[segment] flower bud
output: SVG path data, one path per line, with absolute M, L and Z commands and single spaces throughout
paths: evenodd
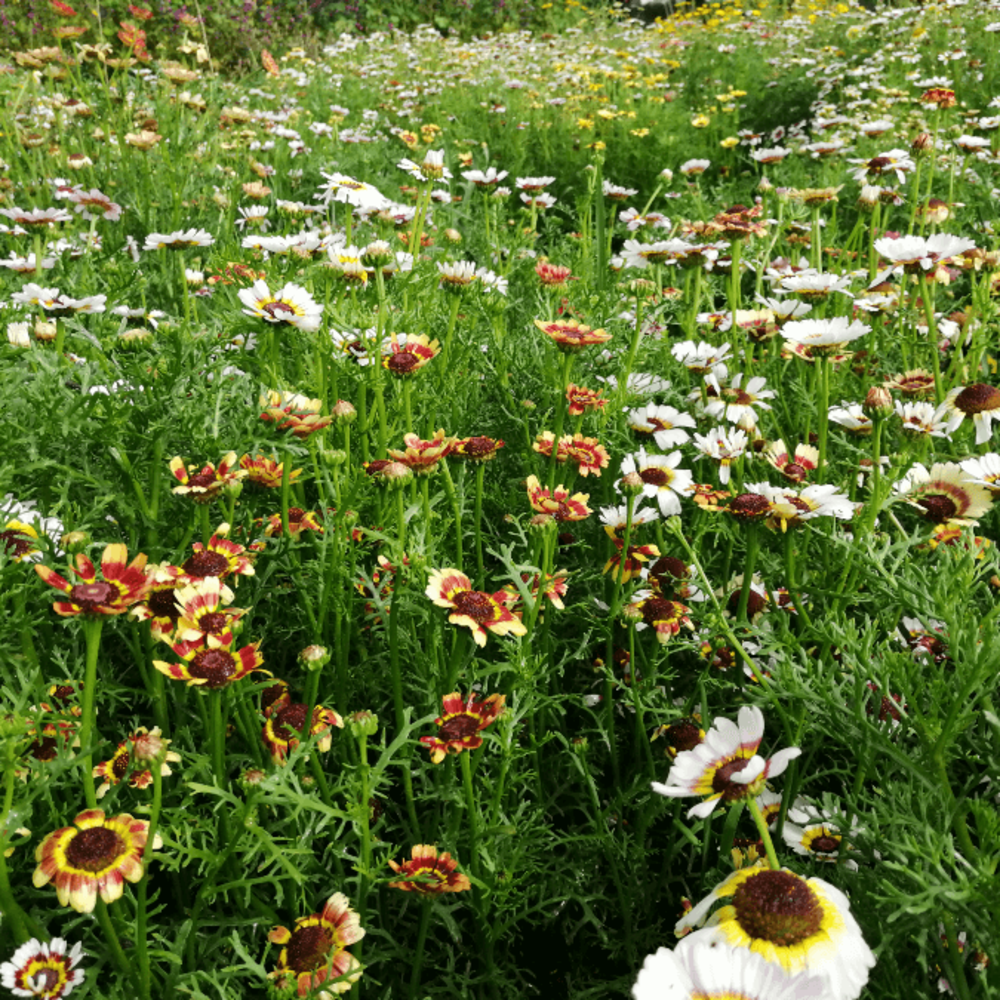
M 460 232 L 453 228 L 447 228 L 444 232 L 444 237 L 448 242 L 456 245 L 461 243 L 463 238 Z
M 361 710 L 347 717 L 347 721 L 348 727 L 355 738 L 367 737 L 375 735 L 378 730 L 378 719 L 377 715 L 367 710 Z
M 315 672 L 321 670 L 330 660 L 331 656 L 330 652 L 325 647 L 315 644 L 307 647 L 300 652 L 298 656 L 299 661 L 305 666 L 308 671 Z
M 881 193 L 879 187 L 871 185 L 864 185 L 861 189 L 856 207 L 863 211 L 873 211 L 875 207 L 879 202 Z
M 90 541 L 90 537 L 87 532 L 78 530 L 69 532 L 63 535 L 60 540 L 60 545 L 67 553 L 72 554 L 83 550 Z
M 633 471 L 626 474 L 620 481 L 620 486 L 623 493 L 634 496 L 641 494 L 645 486 L 644 482 L 639 474 Z
M 884 386 L 873 386 L 868 391 L 862 406 L 863 412 L 867 415 L 872 417 L 889 415 L 893 412 L 893 401 L 890 392 Z
M 911 143 L 911 150 L 915 153 L 925 153 L 932 152 L 934 148 L 934 141 L 931 135 L 926 132 L 920 132 Z
M 348 457 L 346 452 L 342 449 L 324 449 L 320 455 L 326 463 L 334 467 L 342 465 L 346 463 Z
M 357 417 L 357 410 L 349 401 L 339 400 L 331 410 L 331 415 L 336 423 L 352 423 Z
M 39 319 L 35 322 L 34 333 L 37 340 L 44 342 L 50 342 L 55 340 L 57 335 L 57 323 Z

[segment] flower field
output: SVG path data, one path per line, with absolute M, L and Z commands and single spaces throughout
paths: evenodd
M 698 5 L 648 23 L 563 0 L 493 34 L 358 32 L 259 55 L 257 70 L 238 76 L 194 12 L 171 19 L 140 6 L 51 3 L 30 46 L 0 53 L 0 602 L 0 997 L 227 1000 L 286 997 L 838 1000 L 997 995 L 1000 934 L 1000 760 L 997 497 L 1000 493 L 1000 214 L 1000 3 Z

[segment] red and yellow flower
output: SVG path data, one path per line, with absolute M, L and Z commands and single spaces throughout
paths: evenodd
M 577 463 L 579 475 L 586 477 L 591 474 L 599 476 L 602 469 L 608 466 L 611 457 L 597 439 L 577 433 L 572 435 L 564 435 L 560 437 L 555 458 L 559 462 L 571 461 Z M 533 449 L 544 456 L 551 457 L 555 435 L 549 431 L 545 431 L 536 438 Z
M 588 346 L 604 344 L 613 336 L 602 329 L 595 330 L 575 320 L 562 320 L 548 321 L 534 320 L 536 327 L 553 340 L 557 347 L 563 352 L 578 351 Z
M 253 457 L 246 453 L 239 461 L 240 468 L 246 472 L 249 482 L 264 488 L 279 488 L 282 482 L 283 468 L 283 463 L 259 454 Z M 290 470 L 289 483 L 295 483 L 302 474 L 302 469 Z
M 678 602 L 672 601 L 647 591 L 636 594 L 636 599 L 626 607 L 626 615 L 640 619 L 645 625 L 654 629 L 661 644 L 667 643 L 671 637 L 679 633 L 682 626 L 693 630 L 693 625 L 688 615 L 690 608 Z
M 181 568 L 168 563 L 149 565 L 146 570 L 146 576 L 149 587 L 145 600 L 134 605 L 130 610 L 130 615 L 140 621 L 149 621 L 153 636 L 162 641 L 168 641 L 174 630 L 180 614 L 175 597 L 175 589 L 182 582 L 183 574 Z
M 320 399 L 311 399 L 301 394 L 282 391 L 268 391 L 260 397 L 260 405 L 265 408 L 261 416 L 263 420 L 275 423 L 279 430 L 291 430 L 295 437 L 302 439 L 307 438 L 313 433 L 329 425 L 332 421 L 332 415 L 321 416 L 319 412 L 322 406 Z
M 643 564 L 651 558 L 659 557 L 661 553 L 656 545 L 643 545 L 639 546 L 629 545 L 627 553 L 623 557 L 624 541 L 614 536 L 613 543 L 618 552 L 608 560 L 603 569 L 603 573 L 612 572 L 612 579 L 619 583 L 626 583 L 640 575 L 642 570 Z
M 419 844 L 411 848 L 411 858 L 400 864 L 390 859 L 388 863 L 394 872 L 404 877 L 405 881 L 390 882 L 388 887 L 426 895 L 434 895 L 471 890 L 471 884 L 467 876 L 457 871 L 457 864 L 448 852 L 438 854 L 436 846 Z
M 195 464 L 187 468 L 179 456 L 172 459 L 169 464 L 170 471 L 181 485 L 174 487 L 172 492 L 181 495 L 190 494 L 195 503 L 204 504 L 209 503 L 221 494 L 226 487 L 236 483 L 247 476 L 247 471 L 241 468 L 236 468 L 237 458 L 235 451 L 230 451 L 222 459 L 217 467 L 207 462 L 199 471 Z
M 477 463 L 488 461 L 495 458 L 500 448 L 503 448 L 505 444 L 503 440 L 482 436 L 475 436 L 456 440 L 453 445 L 452 454 Z
M 405 451 L 387 449 L 390 458 L 405 465 L 417 474 L 428 474 L 435 469 L 439 461 L 451 453 L 457 440 L 453 437 L 447 437 L 443 428 L 437 431 L 431 440 L 422 440 L 418 435 L 411 433 L 404 435 Z
M 566 594 L 568 589 L 568 570 L 559 570 L 551 574 L 521 574 L 521 581 L 527 585 L 533 601 L 537 600 L 540 592 L 557 609 L 564 610 L 565 606 L 562 599 Z M 512 583 L 507 585 L 500 591 L 509 607 L 515 608 L 521 598 L 521 594 L 516 585 Z
M 425 334 L 417 335 L 407 334 L 402 343 L 396 334 L 392 334 L 388 347 L 388 352 L 383 355 L 382 364 L 392 375 L 401 378 L 415 374 L 437 356 L 440 351 L 440 344 L 438 340 L 432 340 Z
M 276 712 L 270 713 L 262 733 L 263 740 L 275 765 L 283 765 L 289 754 L 299 746 L 308 711 L 308 705 L 291 703 L 285 705 Z M 319 738 L 315 746 L 319 752 L 326 752 L 332 747 L 332 727 L 343 728 L 343 719 L 333 710 L 314 706 L 308 736 Z
M 293 537 L 298 537 L 303 531 L 314 531 L 320 533 L 324 531 L 322 523 L 322 514 L 317 511 L 306 511 L 297 507 L 289 507 L 288 512 L 289 534 Z M 264 534 L 268 537 L 279 536 L 283 534 L 282 514 L 279 512 L 268 516 Z
M 454 609 L 449 616 L 450 623 L 471 628 L 476 645 L 485 646 L 488 631 L 496 635 L 525 635 L 526 627 L 506 608 L 502 591 L 495 595 L 473 589 L 470 579 L 456 568 L 432 570 L 425 593 L 437 606 Z
M 244 547 L 227 539 L 223 533 L 228 530 L 228 525 L 223 525 L 210 539 L 207 546 L 193 542 L 194 553 L 181 567 L 185 576 L 195 579 L 214 577 L 224 580 L 233 575 L 244 576 L 251 576 L 255 574 L 251 559 Z
M 526 482 L 529 503 L 536 512 L 550 515 L 559 523 L 585 520 L 593 512 L 587 505 L 589 494 L 578 493 L 572 494 L 561 484 L 552 489 L 542 486 L 536 476 L 531 475 Z
M 332 1000 L 333 996 L 347 992 L 362 975 L 360 963 L 345 949 L 366 936 L 358 914 L 350 908 L 348 898 L 339 892 L 329 898 L 321 913 L 297 919 L 292 931 L 282 926 L 273 929 L 268 936 L 271 942 L 282 946 L 277 967 L 268 977 L 275 979 L 279 988 L 299 997 L 310 997 L 316 1000 Z
M 608 400 L 604 398 L 600 390 L 594 390 L 570 383 L 566 391 L 566 396 L 568 404 L 568 415 L 573 416 L 581 416 L 588 410 L 600 410 L 607 406 Z
M 39 888 L 51 882 L 56 889 L 59 903 L 82 913 L 92 913 L 98 896 L 108 905 L 122 896 L 124 881 L 139 882 L 144 874 L 142 858 L 147 842 L 149 824 L 125 814 L 107 818 L 101 809 L 88 809 L 78 814 L 74 820 L 74 826 L 62 828 L 50 833 L 36 849 L 35 856 L 38 865 L 33 875 L 33 885 Z M 157 834 L 152 845 L 154 850 L 162 847 L 161 837 Z
M 504 709 L 505 695 L 494 694 L 480 701 L 475 693 L 470 693 L 465 700 L 459 692 L 453 692 L 443 697 L 443 713 L 435 721 L 438 727 L 437 735 L 420 737 L 419 741 L 429 747 L 432 763 L 438 764 L 448 755 L 456 755 L 463 751 L 476 749 L 482 745 L 483 740 L 479 733 L 492 724 Z
M 175 600 L 180 613 L 172 643 L 174 649 L 200 649 L 205 647 L 211 638 L 223 646 L 230 646 L 233 641 L 232 625 L 246 613 L 244 609 L 226 607 L 233 599 L 233 592 L 216 577 L 205 577 L 175 590 Z
M 259 642 L 248 645 L 237 651 L 233 651 L 228 644 L 224 644 L 209 634 L 206 646 L 200 647 L 182 643 L 173 643 L 171 648 L 182 659 L 183 663 L 170 663 L 154 660 L 152 665 L 159 671 L 172 679 L 185 681 L 190 686 L 203 686 L 209 689 L 224 687 L 241 679 L 261 667 L 264 658 L 259 652 Z
M 123 613 L 146 596 L 150 585 L 145 572 L 146 554 L 140 554 L 127 564 L 127 549 L 124 544 L 114 543 L 106 547 L 101 558 L 101 580 L 92 561 L 83 552 L 75 556 L 76 569 L 71 570 L 80 582 L 73 585 L 47 566 L 36 564 L 34 568 L 45 583 L 65 593 L 69 599 L 53 603 L 53 611 L 62 616 L 89 615 L 115 615 Z
M 93 776 L 104 778 L 96 793 L 98 798 L 102 798 L 110 788 L 120 783 L 128 775 L 128 786 L 135 789 L 144 789 L 153 784 L 154 778 L 152 771 L 148 768 L 136 768 L 129 775 L 129 768 L 133 760 L 139 760 L 141 755 L 147 762 L 150 760 L 147 748 L 151 745 L 161 747 L 159 768 L 161 777 L 165 777 L 173 774 L 167 762 L 179 762 L 181 758 L 176 752 L 165 750 L 171 741 L 162 739 L 159 728 L 155 727 L 151 732 L 142 726 L 119 744 L 115 752 L 110 759 L 93 767 Z

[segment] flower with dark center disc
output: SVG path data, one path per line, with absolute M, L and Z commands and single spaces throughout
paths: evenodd
M 259 641 L 234 652 L 213 635 L 208 635 L 206 645 L 202 646 L 197 643 L 176 642 L 172 644 L 173 651 L 184 660 L 180 664 L 154 660 L 153 665 L 160 672 L 173 679 L 186 681 L 189 686 L 203 686 L 209 689 L 221 688 L 239 680 L 261 667 L 264 658 L 259 652 Z
M 345 948 L 363 939 L 365 933 L 358 914 L 350 908 L 348 898 L 339 892 L 329 898 L 322 912 L 298 919 L 291 930 L 282 926 L 273 929 L 268 936 L 271 942 L 282 946 L 276 969 L 269 974 L 279 989 L 288 991 L 287 995 L 312 996 L 329 1000 L 333 995 L 347 992 L 362 975 L 361 965 Z
M 425 593 L 437 606 L 454 609 L 449 616 L 449 622 L 471 628 L 476 645 L 485 646 L 488 631 L 498 635 L 526 635 L 526 627 L 505 605 L 503 591 L 495 595 L 473 589 L 470 579 L 457 569 L 446 568 L 432 571 Z
M 283 766 L 289 754 L 299 746 L 308 711 L 306 704 L 288 704 L 269 716 L 262 732 L 262 738 L 275 764 Z M 320 752 L 327 752 L 332 746 L 332 727 L 343 728 L 344 721 L 334 710 L 315 705 L 313 709 L 308 735 L 319 738 L 316 743 L 316 749 Z
M 738 712 L 738 724 L 722 717 L 716 718 L 704 741 L 693 749 L 679 753 L 670 770 L 666 784 L 652 783 L 653 790 L 667 797 L 703 796 L 705 800 L 688 810 L 688 817 L 707 817 L 721 802 L 730 803 L 758 793 L 768 779 L 782 774 L 789 762 L 801 754 L 800 748 L 785 748 L 767 760 L 756 753 L 763 738 L 764 720 L 760 708 L 744 706 Z
M 935 416 L 936 420 L 947 418 L 945 432 L 950 435 L 957 429 L 966 417 L 971 417 L 976 431 L 976 445 L 982 444 L 990 439 L 993 420 L 1000 420 L 1000 390 L 990 385 L 978 383 L 963 387 L 958 387 L 950 391 L 940 406 Z
M 421 737 L 419 741 L 430 748 L 432 764 L 440 763 L 447 755 L 475 749 L 482 745 L 483 740 L 479 733 L 493 723 L 503 710 L 506 696 L 495 693 L 480 701 L 474 692 L 464 699 L 460 693 L 454 692 L 443 697 L 443 714 L 435 721 L 439 728 L 437 735 Z
M 876 961 L 850 911 L 848 898 L 837 888 L 818 878 L 803 878 L 785 869 L 773 870 L 759 865 L 735 871 L 684 916 L 674 929 L 685 941 L 755 953 L 789 977 L 808 974 L 822 978 L 824 985 L 822 996 L 831 1000 L 857 1000 Z M 709 925 L 702 927 L 715 903 L 721 899 L 726 904 L 712 914 Z
M 681 752 L 690 751 L 702 743 L 705 737 L 705 732 L 700 725 L 700 719 L 696 717 L 686 717 L 669 724 L 658 727 L 653 734 L 652 739 L 665 738 L 666 744 L 665 753 L 674 759 Z
M 50 833 L 36 849 L 35 856 L 38 865 L 33 876 L 33 884 L 39 888 L 50 882 L 55 886 L 60 904 L 82 913 L 93 912 L 98 894 L 108 904 L 122 896 L 124 881 L 137 882 L 143 877 L 142 856 L 146 845 L 149 824 L 126 814 L 107 818 L 101 809 L 90 809 L 78 814 L 74 821 L 76 827 L 66 827 Z M 163 845 L 158 834 L 153 844 L 155 850 Z
M 91 560 L 81 552 L 75 556 L 75 568 L 70 571 L 81 581 L 73 585 L 47 566 L 36 565 L 35 570 L 44 582 L 64 592 L 68 600 L 56 602 L 52 609 L 61 616 L 90 615 L 120 615 L 145 597 L 150 587 L 145 571 L 146 555 L 140 554 L 128 565 L 126 545 L 116 543 L 106 547 L 101 557 L 101 573 L 103 580 L 97 579 L 97 571 Z
M 405 881 L 390 882 L 388 887 L 426 895 L 434 895 L 471 890 L 471 884 L 467 876 L 457 871 L 457 864 L 448 852 L 438 853 L 436 846 L 419 844 L 411 848 L 411 858 L 400 864 L 392 860 L 388 862 L 393 871 L 403 877 Z
M 58 1000 L 69 995 L 75 987 L 84 981 L 84 972 L 76 968 L 83 956 L 82 944 L 77 942 L 70 951 L 66 940 L 54 937 L 50 942 L 42 942 L 36 939 L 30 940 L 17 949 L 10 960 L 0 965 L 0 983 L 17 997 L 37 997 L 43 1000 Z

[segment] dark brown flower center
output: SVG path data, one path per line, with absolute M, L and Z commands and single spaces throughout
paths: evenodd
M 869 174 L 873 175 L 877 175 L 881 174 L 883 170 L 892 166 L 895 161 L 890 157 L 880 156 L 871 159 L 867 165 Z
M 94 873 L 113 865 L 124 852 L 124 845 L 116 831 L 103 826 L 84 829 L 71 839 L 65 849 L 65 856 L 68 863 L 72 867 Z
M 198 624 L 202 632 L 216 634 L 222 632 L 227 626 L 229 620 L 229 616 L 222 612 L 211 612 L 200 617 Z
M 935 523 L 943 523 L 958 514 L 958 507 L 952 498 L 944 494 L 929 494 L 917 499 L 916 503 L 924 509 L 926 518 Z
M 56 992 L 61 982 L 61 975 L 56 969 L 49 966 L 44 966 L 35 970 L 29 978 L 29 987 L 32 994 L 44 997 L 51 996 L 55 997 L 65 995 L 63 991 Z
M 111 762 L 111 769 L 117 781 L 121 781 L 124 777 L 128 769 L 130 756 L 127 750 L 121 750 L 115 754 Z
M 657 466 L 652 466 L 641 470 L 637 473 L 644 483 L 661 487 L 669 484 L 673 476 L 664 468 Z
M 781 469 L 782 473 L 790 480 L 794 482 L 802 482 L 807 478 L 808 470 L 803 466 L 795 462 L 790 462 Z
M 983 412 L 991 412 L 1000 409 L 1000 390 L 985 384 L 973 384 L 962 390 L 956 397 L 954 401 L 955 407 L 968 415 L 972 415 Z
M 669 576 L 675 579 L 680 580 L 687 579 L 689 575 L 689 570 L 685 563 L 677 557 L 663 556 L 656 561 L 650 568 L 650 574 L 655 577 Z
M 118 594 L 118 590 L 111 584 L 104 582 L 96 582 L 85 584 L 80 584 L 73 586 L 69 596 L 71 602 L 78 605 L 85 611 L 96 610 L 99 606 L 109 604 Z
M 187 575 L 198 578 L 203 578 L 211 576 L 220 577 L 226 576 L 229 569 L 229 560 L 220 553 L 208 550 L 197 552 L 184 563 L 182 568 Z
M 696 720 L 690 719 L 683 719 L 676 723 L 671 724 L 667 729 L 665 734 L 669 744 L 673 749 L 679 752 L 692 750 L 702 742 L 702 736 L 700 728 Z
M 420 358 L 415 354 L 409 351 L 403 350 L 390 355 L 387 362 L 387 367 L 392 374 L 403 375 L 408 374 L 417 369 L 420 365 Z
M 643 619 L 648 625 L 675 620 L 678 616 L 674 602 L 661 598 L 653 597 L 644 601 L 642 605 L 642 613 Z
M 297 973 L 313 971 L 326 965 L 333 942 L 330 930 L 319 924 L 299 928 L 294 931 L 286 949 L 286 964 Z
M 779 948 L 791 947 L 815 935 L 820 929 L 823 917 L 823 909 L 820 900 L 804 880 L 788 872 L 765 870 L 750 877 L 738 887 L 733 898 L 737 922 L 751 938 L 767 940 Z
M 224 686 L 236 671 L 236 662 L 234 656 L 228 651 L 221 649 L 203 649 L 194 656 L 188 668 L 192 677 L 206 680 L 206 687 L 213 688 Z
M 0 544 L 6 551 L 8 555 L 14 558 L 20 558 L 33 549 L 33 542 L 29 535 L 15 529 L 0 531 Z
M 160 589 L 152 592 L 147 599 L 147 605 L 155 618 L 165 618 L 175 623 L 178 619 L 180 614 L 175 602 L 175 593 L 173 589 Z
M 285 303 L 275 301 L 264 304 L 261 309 L 274 319 L 286 319 L 286 314 L 295 315 L 294 308 Z
M 51 736 L 44 736 L 41 740 L 37 740 L 32 743 L 28 749 L 28 754 L 40 761 L 45 762 L 53 760 L 58 756 L 58 744 L 56 738 Z
M 811 845 L 811 850 L 818 853 L 829 854 L 837 853 L 840 847 L 840 839 L 829 835 L 822 835 L 812 840 Z
M 768 513 L 771 507 L 771 503 L 765 496 L 754 493 L 744 493 L 734 498 L 729 507 L 730 513 L 739 518 L 748 520 L 762 517 Z
M 482 458 L 491 457 L 497 447 L 497 442 L 488 437 L 482 436 L 475 436 L 468 439 L 464 444 L 461 452 L 470 458 Z
M 764 610 L 767 603 L 767 597 L 751 586 L 748 599 L 747 610 L 747 614 L 752 618 Z M 736 588 L 730 595 L 728 599 L 728 604 L 729 610 L 735 614 L 738 609 L 741 590 Z
M 306 721 L 307 706 L 303 704 L 291 704 L 280 710 L 275 719 L 273 730 L 276 737 L 286 742 L 298 738 Z
M 438 738 L 446 742 L 462 740 L 478 732 L 480 724 L 479 717 L 469 714 L 459 714 L 446 719 L 439 728 Z
M 194 487 L 208 488 L 219 482 L 214 471 L 201 471 L 188 477 L 188 485 Z
M 722 799 L 727 802 L 743 798 L 747 793 L 747 785 L 732 781 L 732 776 L 744 770 L 749 762 L 747 758 L 738 758 L 728 762 L 717 770 L 713 777 L 712 784 L 713 791 L 722 794 Z
M 459 613 L 472 619 L 481 625 L 494 621 L 499 617 L 496 603 L 488 594 L 476 591 L 463 591 L 452 597 L 452 602 L 455 608 Z

